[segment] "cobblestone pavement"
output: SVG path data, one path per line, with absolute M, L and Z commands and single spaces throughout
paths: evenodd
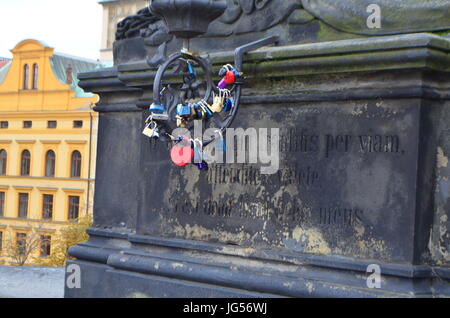
M 64 295 L 64 268 L 25 267 L 16 267 L 0 266 L 0 298 L 62 298 Z

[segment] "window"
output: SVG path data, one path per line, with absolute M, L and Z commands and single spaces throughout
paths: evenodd
M 43 207 L 42 218 L 46 220 L 50 220 L 52 219 L 53 211 L 53 195 L 44 194 L 43 197 Z
M 4 216 L 5 208 L 5 192 L 0 192 L 0 217 L 3 217 Z
M 24 256 L 25 256 L 26 252 L 27 244 L 27 234 L 25 233 L 16 233 L 16 246 L 18 250 L 19 255 Z
M 21 218 L 27 218 L 28 212 L 28 204 L 29 194 L 27 193 L 19 193 L 19 206 L 18 217 Z
M 83 121 L 81 121 L 75 120 L 77 121 L 73 121 L 73 128 L 82 128 L 83 126 Z
M 35 64 L 33 66 L 33 84 L 32 88 L 35 89 L 39 88 L 38 87 L 38 66 L 39 65 Z
M 1 149 L 0 152 L 0 175 L 6 175 L 7 161 L 7 154 L 5 150 L 3 149 Z
M 47 151 L 45 159 L 45 176 L 48 177 L 54 177 L 55 175 L 55 155 L 54 151 L 50 150 L 48 151 Z
M 30 170 L 31 156 L 29 151 L 28 150 L 24 150 L 22 153 L 21 158 L 21 176 L 29 176 L 30 174 Z
M 23 88 L 24 90 L 28 90 L 29 88 L 29 68 L 28 64 L 25 64 L 24 67 L 24 77 Z
M 6 129 L 10 126 L 9 125 L 8 121 L 1 121 L 0 124 L 0 129 Z
M 41 243 L 40 250 L 40 257 L 44 258 L 50 256 L 51 252 L 51 236 L 47 235 L 41 235 L 40 239 Z
M 0 253 L 2 251 L 3 245 L 3 232 L 0 231 Z
M 81 154 L 79 151 L 75 151 L 72 153 L 71 164 L 71 177 L 74 178 L 80 178 L 81 176 L 81 158 L 82 160 Z
M 68 216 L 69 220 L 74 220 L 78 219 L 79 215 L 79 205 L 80 197 L 78 196 L 69 196 L 69 214 Z
M 52 129 L 58 128 L 57 127 L 57 121 L 48 121 L 47 124 L 47 128 Z
M 24 129 L 28 129 L 32 128 L 32 121 L 23 121 L 23 127 Z

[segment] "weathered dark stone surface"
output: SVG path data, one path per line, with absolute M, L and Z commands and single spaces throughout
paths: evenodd
M 260 38 L 276 35 L 280 38 L 280 45 L 317 42 L 392 34 L 400 34 L 416 32 L 432 32 L 448 34 L 450 30 L 449 2 L 437 0 L 424 2 L 419 0 L 361 0 L 355 1 L 337 0 L 227 0 L 228 7 L 224 14 L 210 25 L 206 34 L 192 40 L 191 48 L 198 52 L 214 52 L 226 50 L 230 50 Z M 116 65 L 127 61 L 128 56 L 123 56 L 119 53 L 128 45 L 127 39 L 138 39 L 142 49 L 146 51 L 149 58 L 161 55 L 166 48 L 168 53 L 178 51 L 182 44 L 176 39 L 168 34 L 167 27 L 146 8 L 120 22 L 114 47 Z M 367 21 L 372 11 L 367 12 L 369 5 L 377 4 L 381 10 L 381 28 L 368 28 Z
M 413 261 L 415 212 L 417 169 L 418 146 L 421 100 L 407 99 L 398 101 L 383 100 L 298 103 L 249 105 L 235 123 L 235 127 L 279 128 L 281 133 L 281 159 L 279 172 L 273 175 L 262 175 L 258 165 L 240 164 L 214 165 L 208 173 L 202 173 L 194 166 L 179 170 L 168 160 L 165 145 L 157 143 L 155 147 L 143 145 L 143 172 L 147 177 L 143 187 L 146 191 L 139 216 L 138 233 L 153 236 L 172 237 L 218 242 L 254 248 L 273 248 L 296 252 L 320 254 L 337 254 L 350 257 L 405 262 Z
M 255 165 L 213 165 L 208 173 L 202 174 L 192 167 L 181 169 L 171 165 L 167 147 L 141 135 L 147 107 L 151 101 L 151 87 L 154 71 L 137 55 L 130 54 L 130 60 L 113 68 L 81 75 L 80 85 L 87 90 L 100 93 L 100 125 L 95 204 L 95 227 L 90 230 L 91 241 L 72 248 L 71 253 L 82 268 L 83 281 L 81 290 L 66 290 L 66 297 L 230 297 L 283 296 L 394 297 L 449 296 L 450 266 L 450 191 L 449 179 L 450 127 L 450 40 L 430 34 L 405 35 L 269 48 L 248 54 L 244 68 L 249 78 L 244 91 L 244 105 L 233 127 L 281 128 L 282 136 L 280 146 L 282 157 L 279 174 L 263 177 Z M 381 289 L 369 289 L 366 284 L 368 264 L 380 264 L 383 277 Z M 222 52 L 209 55 L 215 68 L 231 60 L 231 52 Z M 339 142 L 339 147 L 326 152 L 331 138 Z
M 314 16 L 337 29 L 345 32 L 369 35 L 379 35 L 433 31 L 446 30 L 450 29 L 450 2 L 438 0 L 427 1 L 417 0 L 359 0 L 355 1 L 339 0 L 302 0 L 303 7 Z M 378 5 L 381 11 L 382 28 L 368 28 L 366 22 L 369 15 L 367 8 L 373 4 Z

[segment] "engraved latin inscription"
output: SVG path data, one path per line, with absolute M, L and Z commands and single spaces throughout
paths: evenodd
M 312 208 L 304 204 L 299 200 L 295 199 L 287 201 L 274 199 L 272 203 L 267 201 L 261 202 L 250 202 L 246 196 L 242 195 L 236 200 L 227 200 L 223 198 L 216 200 L 196 201 L 182 200 L 175 200 L 172 205 L 174 207 L 173 212 L 179 214 L 224 218 L 236 218 L 261 221 L 261 222 L 268 221 L 279 224 L 284 225 L 306 224 L 320 226 L 327 226 L 340 227 L 353 226 L 359 223 L 363 223 L 364 217 L 364 211 L 360 208 L 335 206 Z
M 247 185 L 272 184 L 281 186 L 290 185 L 296 185 L 308 189 L 316 189 L 321 188 L 321 182 L 319 170 L 309 166 L 292 165 L 281 167 L 276 174 L 270 175 L 261 174 L 259 168 L 249 165 L 223 165 L 217 164 L 212 167 L 207 174 L 207 182 L 211 184 L 236 184 Z

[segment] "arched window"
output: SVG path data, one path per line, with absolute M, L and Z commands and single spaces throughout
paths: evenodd
M 31 156 L 29 151 L 28 150 L 24 150 L 22 153 L 21 158 L 21 176 L 29 176 L 30 174 L 30 170 Z
M 54 177 L 55 175 L 55 155 L 54 151 L 50 150 L 48 151 L 47 151 L 45 159 L 45 176 L 48 177 Z
M 6 175 L 7 161 L 7 152 L 3 149 L 1 149 L 0 152 L 0 175 Z
M 32 89 L 37 89 L 38 87 L 38 64 L 34 64 L 33 67 L 33 82 Z
M 75 150 L 72 154 L 71 163 L 71 177 L 74 178 L 80 178 L 81 174 L 81 161 L 82 159 L 81 154 L 79 151 Z
M 26 64 L 24 66 L 24 72 L 23 76 L 24 76 L 23 88 L 24 90 L 28 90 L 29 88 L 29 66 L 30 65 Z

